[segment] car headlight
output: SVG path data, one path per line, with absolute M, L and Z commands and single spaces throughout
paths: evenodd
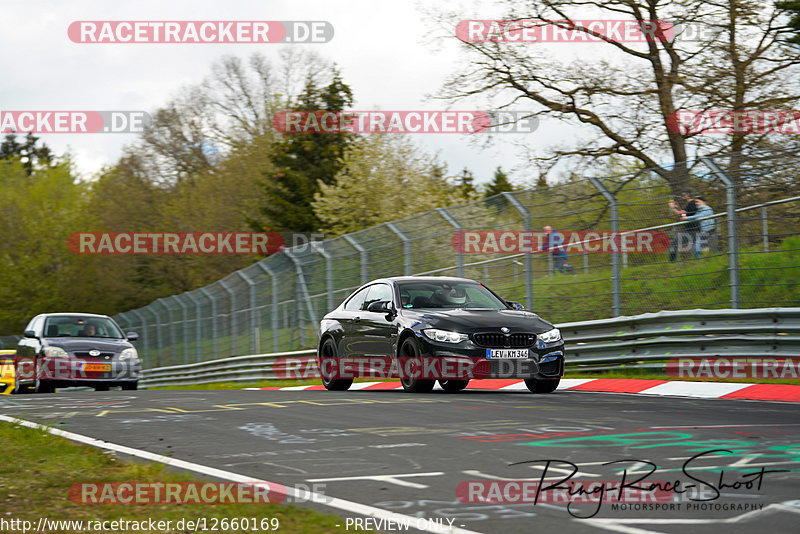
M 64 349 L 60 347 L 51 346 L 44 349 L 44 354 L 46 357 L 59 358 L 69 358 L 68 353 Z
M 120 353 L 119 360 L 138 359 L 138 354 L 136 348 L 126 348 Z
M 548 331 L 538 335 L 539 339 L 546 343 L 549 343 L 561 340 L 561 334 L 559 328 L 555 328 Z
M 459 343 L 468 339 L 468 335 L 460 333 L 436 329 L 424 329 L 423 332 L 427 337 L 438 342 Z

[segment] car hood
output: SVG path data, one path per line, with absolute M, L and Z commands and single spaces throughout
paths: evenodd
M 434 310 L 411 310 L 405 309 L 402 314 L 410 319 L 415 319 L 421 323 L 424 328 L 426 324 L 431 327 L 438 328 L 466 333 L 482 331 L 497 331 L 504 326 L 512 332 L 520 332 L 541 333 L 552 329 L 553 325 L 532 312 L 511 310 L 448 309 Z
M 71 338 L 46 338 L 47 345 L 60 347 L 71 352 L 85 352 L 93 349 L 103 352 L 119 352 L 126 348 L 132 347 L 129 341 L 120 339 L 84 338 L 69 339 Z

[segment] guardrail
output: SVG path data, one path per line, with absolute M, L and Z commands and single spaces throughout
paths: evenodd
M 571 372 L 614 369 L 609 364 L 655 368 L 654 362 L 680 357 L 719 357 L 734 358 L 755 357 L 800 358 L 800 307 L 794 308 L 769 308 L 734 310 L 690 310 L 668 311 L 607 319 L 557 324 L 566 342 L 566 362 Z M 218 382 L 253 381 L 304 376 L 313 377 L 314 349 L 233 357 L 192 364 L 144 369 L 140 387 L 204 384 Z
M 313 359 L 316 352 L 315 348 L 304 350 L 231 357 L 185 365 L 169 366 L 143 370 L 139 384 L 140 388 L 159 386 L 195 385 L 219 382 L 236 382 L 286 378 L 286 374 L 295 372 L 297 367 L 303 360 L 297 358 L 305 356 L 307 361 Z M 290 360 L 280 360 L 281 356 L 291 358 Z

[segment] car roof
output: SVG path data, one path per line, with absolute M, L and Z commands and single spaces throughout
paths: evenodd
M 381 281 L 396 282 L 449 282 L 453 283 L 457 282 L 480 283 L 475 280 L 471 279 L 455 277 L 437 276 L 399 276 L 395 277 L 391 277 L 372 281 L 375 282 Z
M 80 316 L 100 318 L 110 318 L 106 315 L 94 314 L 90 313 L 78 312 L 57 312 L 55 313 L 49 313 L 39 314 L 39 316 L 44 317 L 74 316 Z

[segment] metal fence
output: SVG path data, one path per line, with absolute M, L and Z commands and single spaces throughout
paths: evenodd
M 667 359 L 700 357 L 704 358 L 749 359 L 783 361 L 787 359 L 800 360 L 800 308 L 762 308 L 745 310 L 692 310 L 666 311 L 607 319 L 558 324 L 566 343 L 566 376 L 573 376 L 577 373 L 603 371 L 625 368 L 664 370 Z M 205 384 L 217 382 L 251 382 L 272 379 L 306 379 L 319 377 L 315 349 L 298 351 L 240 356 L 182 365 L 155 368 L 144 371 L 140 385 L 145 388 L 150 387 Z M 787 377 L 796 379 L 796 373 Z
M 139 332 L 138 348 L 149 368 L 212 360 L 230 356 L 313 348 L 320 318 L 360 285 L 374 278 L 407 274 L 456 275 L 480 280 L 507 299 L 517 300 L 553 322 L 579 321 L 657 311 L 700 307 L 710 309 L 800 305 L 800 186 L 796 181 L 797 150 L 743 156 L 731 155 L 692 161 L 684 183 L 670 184 L 654 171 L 644 170 L 617 176 L 574 179 L 558 185 L 508 193 L 465 204 L 430 211 L 310 245 L 289 248 L 197 290 L 156 300 L 149 305 L 114 316 L 125 330 Z M 715 239 L 696 256 L 684 246 L 673 254 L 663 247 L 649 252 L 627 247 L 622 239 L 618 251 L 590 245 L 603 241 L 596 235 L 644 229 L 676 244 L 687 227 L 667 209 L 667 202 L 685 187 L 706 198 L 715 213 Z M 544 225 L 552 225 L 560 236 L 578 236 L 580 242 L 567 247 L 566 266 L 560 269 L 560 259 L 547 252 L 522 253 L 483 246 L 462 251 L 463 232 L 541 232 Z

